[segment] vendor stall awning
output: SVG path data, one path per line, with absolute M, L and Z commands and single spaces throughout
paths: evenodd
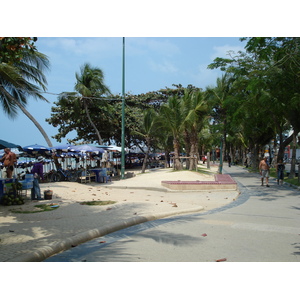
M 19 148 L 20 150 L 21 146 L 16 144 L 5 141 L 0 139 L 0 149 L 11 148 Z

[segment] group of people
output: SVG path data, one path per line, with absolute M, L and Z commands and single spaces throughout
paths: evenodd
M 259 167 L 259 169 L 261 177 L 261 184 L 263 187 L 264 183 L 264 179 L 266 179 L 266 187 L 269 187 L 269 173 L 270 165 L 268 162 L 268 157 L 265 156 L 260 162 Z M 283 183 L 285 166 L 281 158 L 278 162 L 276 165 L 277 179 L 277 184 L 280 185 L 278 184 L 282 185 Z
M 40 200 L 42 199 L 40 190 L 39 181 L 44 179 L 43 170 L 43 164 L 44 160 L 43 157 L 39 157 L 33 166 L 31 170 L 31 174 L 33 174 L 33 187 L 31 191 L 31 200 Z M 5 148 L 3 157 L 0 160 L 3 164 L 5 169 L 6 174 L 6 178 L 11 179 L 13 176 L 14 167 L 17 161 L 17 157 L 15 153 L 12 152 L 10 148 Z M 270 166 L 268 162 L 268 157 L 264 157 L 260 162 L 259 167 L 261 178 L 261 185 L 264 186 L 264 178 L 266 183 L 266 187 L 269 187 L 269 172 Z M 277 184 L 283 184 L 285 166 L 281 158 L 276 165 L 277 179 Z M 228 160 L 229 168 L 231 165 L 231 159 L 229 155 Z
M 33 174 L 33 187 L 31 190 L 31 199 L 34 200 L 42 200 L 40 188 L 39 183 L 40 179 L 44 180 L 43 169 L 43 164 L 44 160 L 43 157 L 39 157 L 33 166 L 30 173 Z M 15 165 L 17 162 L 17 158 L 16 154 L 12 152 L 10 148 L 5 148 L 3 157 L 0 160 L 3 163 L 6 175 L 4 176 L 8 179 L 14 178 L 13 177 L 13 173 Z

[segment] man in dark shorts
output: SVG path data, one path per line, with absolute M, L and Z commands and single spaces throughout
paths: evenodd
M 2 162 L 3 162 L 5 169 L 6 167 L 7 178 L 12 178 L 13 171 L 14 169 L 14 165 L 17 160 L 15 153 L 11 152 L 11 149 L 9 148 L 5 148 L 4 150 L 5 154 L 4 155 L 0 160 Z

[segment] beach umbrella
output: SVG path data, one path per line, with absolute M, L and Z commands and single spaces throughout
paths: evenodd
M 5 141 L 0 139 L 0 149 L 11 148 L 17 148 L 21 149 L 21 146 L 16 144 Z
M 75 152 L 84 152 L 82 153 L 87 152 L 104 153 L 105 150 L 102 148 L 97 147 L 88 145 L 89 144 L 85 144 L 81 145 L 73 146 L 70 147 L 70 151 Z
M 89 153 L 91 156 L 92 154 L 93 153 L 97 155 L 101 153 L 104 153 L 105 151 L 104 149 L 93 146 L 91 146 L 87 144 L 83 144 L 83 145 L 72 146 L 69 150 L 75 153 L 80 153 L 83 155 L 85 155 L 85 162 L 87 165 L 87 161 L 88 157 L 87 154 Z M 85 166 L 85 170 L 87 167 L 88 166 Z
M 109 146 L 96 144 L 86 144 L 93 147 L 102 148 L 105 150 L 109 148 Z
M 25 152 L 32 155 L 36 155 L 41 154 L 41 155 L 50 154 L 51 148 L 44 146 L 36 144 L 35 145 L 31 145 L 23 147 L 22 147 L 24 152 Z
M 50 148 L 53 150 L 58 150 L 64 152 L 69 152 L 67 151 L 71 150 L 69 149 L 75 145 L 67 144 L 60 144 L 62 145 L 57 145 Z

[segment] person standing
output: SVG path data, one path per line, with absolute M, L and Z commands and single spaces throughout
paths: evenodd
M 4 150 L 5 154 L 3 156 L 0 160 L 2 163 L 3 161 L 4 166 L 6 169 L 6 175 L 8 179 L 12 178 L 13 171 L 14 169 L 14 165 L 17 161 L 17 158 L 15 153 L 11 152 L 11 149 L 9 148 L 5 148 Z
M 280 185 L 278 184 L 282 185 L 283 183 L 284 175 L 285 165 L 283 163 L 282 159 L 280 159 L 277 164 L 276 166 L 277 176 L 277 184 Z
M 264 184 L 264 178 L 266 178 L 266 187 L 269 187 L 268 180 L 269 182 L 269 170 L 270 168 L 268 163 L 267 162 L 267 157 L 264 157 L 260 162 L 259 167 L 261 178 L 261 183 L 262 181 L 261 186 L 265 185 Z
M 34 178 L 33 181 L 33 187 L 31 190 L 31 199 L 34 200 L 42 200 L 41 194 L 40 187 L 39 183 L 40 179 L 44 180 L 43 169 L 43 161 L 44 161 L 43 157 L 38 157 L 36 164 L 35 162 L 31 171 L 31 175 L 32 173 Z

